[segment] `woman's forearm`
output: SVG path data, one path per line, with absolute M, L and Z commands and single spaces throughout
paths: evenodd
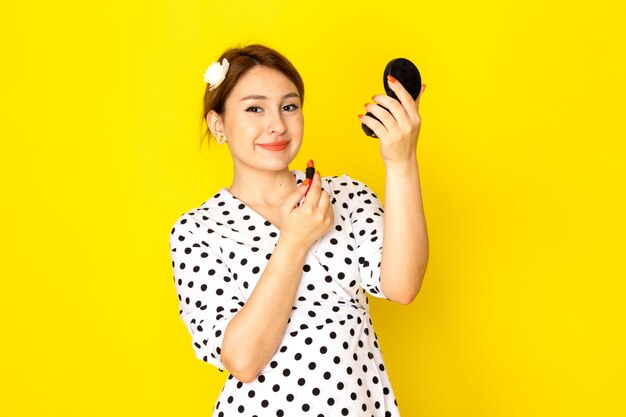
M 427 230 L 423 208 L 419 175 L 419 171 L 416 158 L 412 158 L 409 162 L 399 164 L 387 165 L 386 172 L 384 233 L 381 266 L 381 287 L 385 295 L 391 300 L 404 304 L 410 303 L 419 292 L 428 261 L 429 246 Z
M 269 361 L 283 337 L 301 279 L 302 269 L 307 252 L 304 247 L 279 240 L 271 257 L 255 288 L 245 304 L 231 320 L 225 331 L 222 347 L 222 361 L 227 369 L 238 379 L 244 382 L 251 382 Z

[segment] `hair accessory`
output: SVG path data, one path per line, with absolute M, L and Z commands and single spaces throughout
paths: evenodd
M 229 68 L 229 63 L 226 58 L 223 58 L 222 63 L 217 62 L 213 62 L 207 69 L 204 74 L 204 81 L 209 84 L 210 88 L 208 89 L 211 91 L 218 87 L 223 81 Z

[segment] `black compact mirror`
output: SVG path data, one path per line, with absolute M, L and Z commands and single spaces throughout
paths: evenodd
M 400 82 L 413 98 L 415 101 L 420 93 L 422 83 L 421 76 L 418 69 L 410 60 L 403 58 L 397 58 L 390 61 L 384 69 L 383 78 L 383 83 L 386 94 L 391 97 L 399 101 L 396 95 L 388 85 L 387 75 L 390 75 Z M 362 123 L 362 128 L 366 135 L 373 138 L 377 138 L 376 134 L 367 126 Z M 380 120 L 371 113 L 367 111 L 366 115 L 380 121 Z M 388 111 L 385 107 L 379 104 L 383 108 Z

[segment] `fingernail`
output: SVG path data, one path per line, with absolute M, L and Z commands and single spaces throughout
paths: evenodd
M 358 114 L 359 119 L 361 119 L 363 116 L 364 115 Z
M 318 169 L 316 172 L 321 178 L 321 175 Z
M 310 180 L 307 178 L 299 185 L 302 187 L 303 187 L 307 186 Z
M 375 101 L 375 99 L 376 95 L 374 95 L 373 97 L 372 95 L 372 100 Z
M 366 106 L 371 103 L 365 103 L 364 106 Z
M 387 77 L 390 82 L 395 83 L 397 81 L 394 77 L 389 74 L 388 73 Z

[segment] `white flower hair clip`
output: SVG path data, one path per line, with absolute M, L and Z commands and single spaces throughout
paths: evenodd
M 211 91 L 218 87 L 223 81 L 229 68 L 229 63 L 226 58 L 223 58 L 221 65 L 219 62 L 214 62 L 209 66 L 204 75 L 204 81 L 210 84 L 209 90 Z

